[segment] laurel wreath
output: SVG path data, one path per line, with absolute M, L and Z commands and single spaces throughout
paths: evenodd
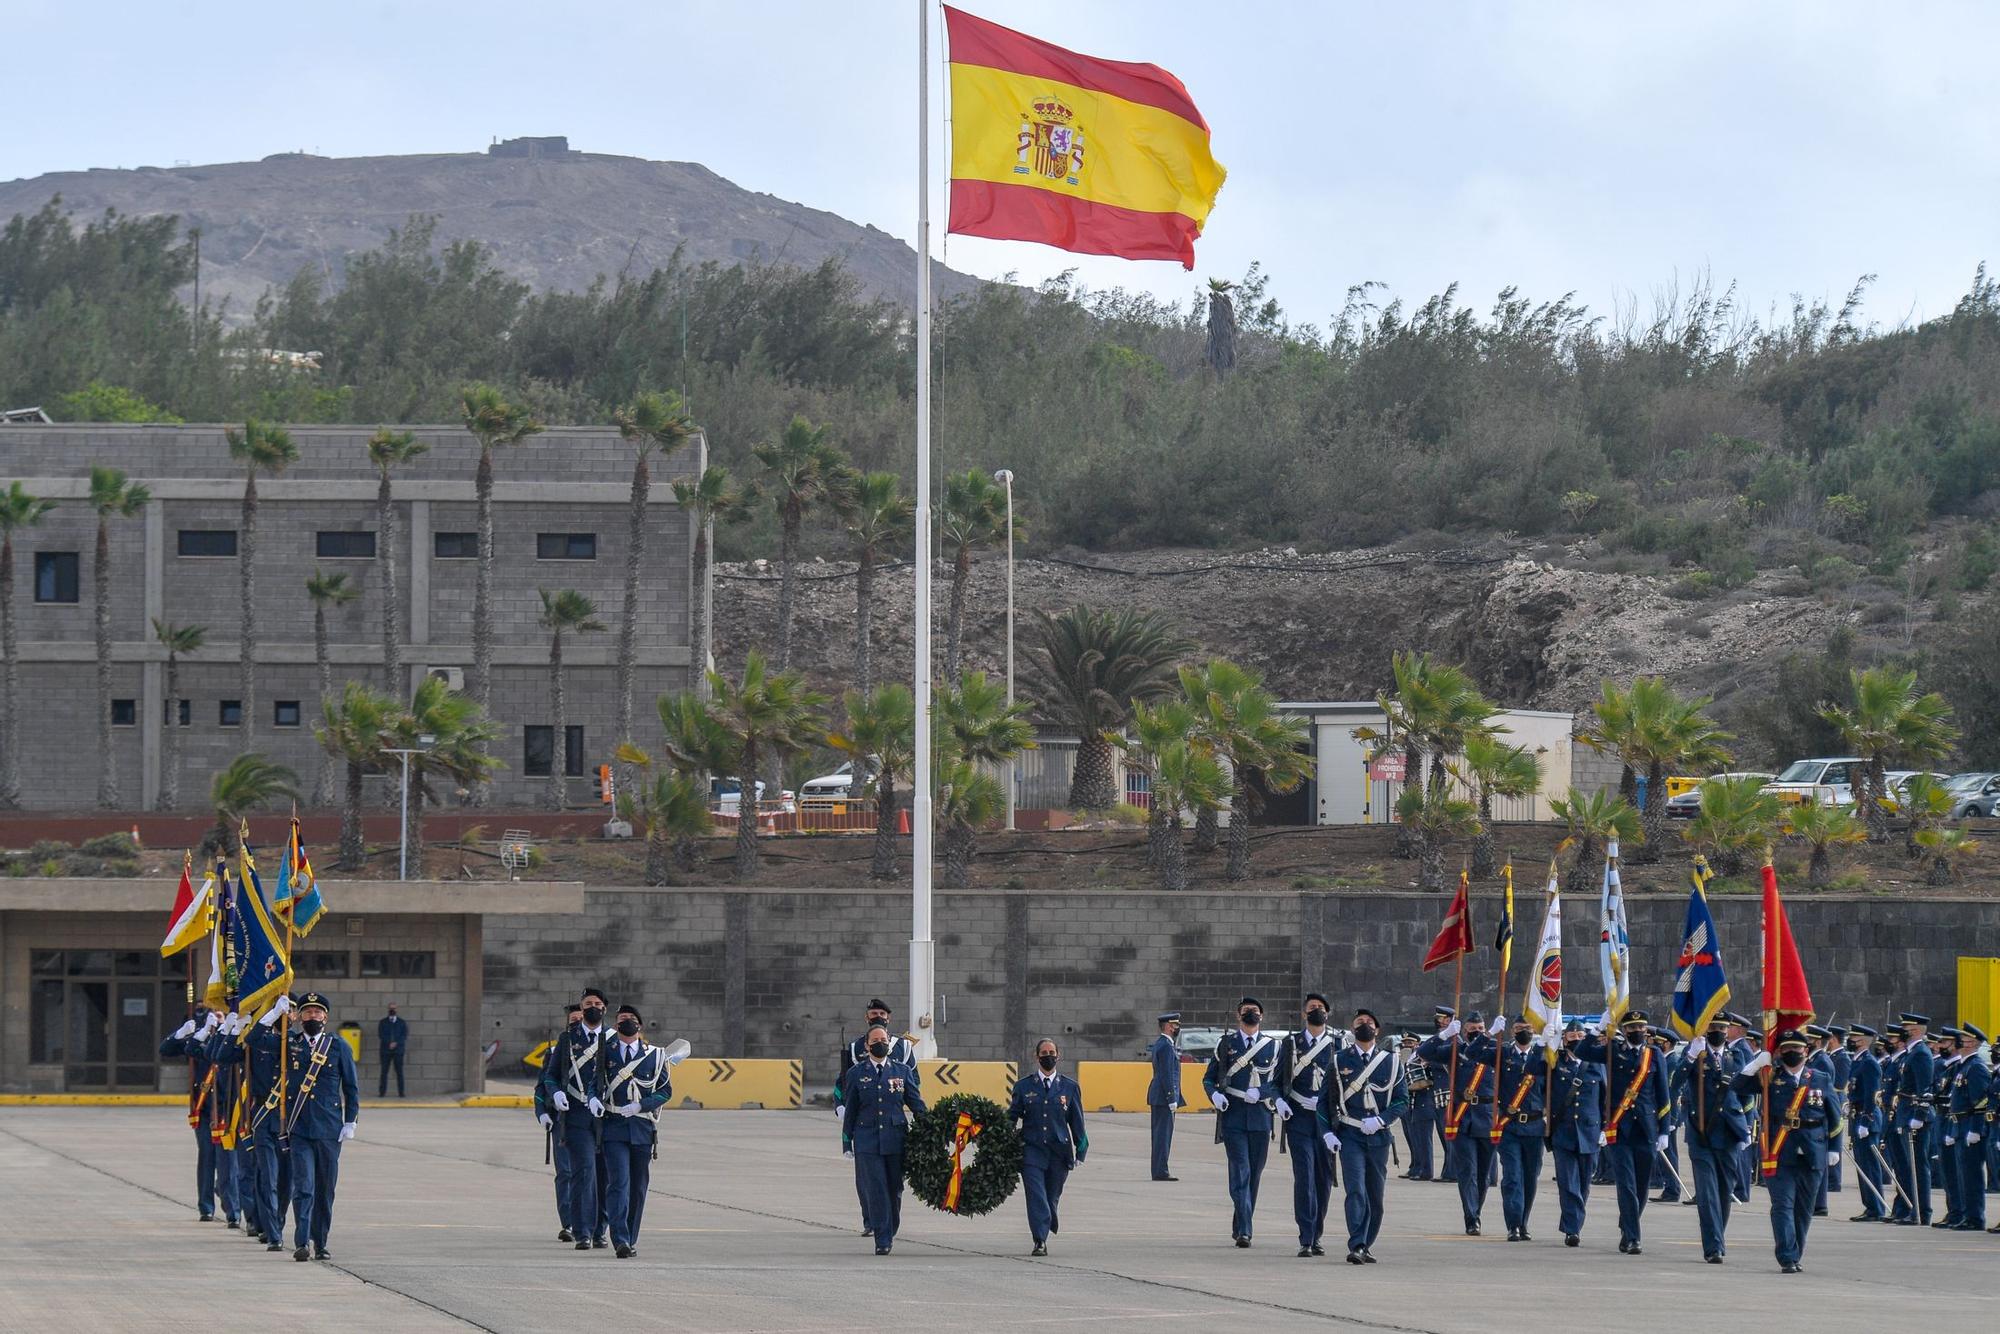
M 965 1150 L 957 1215 L 983 1215 L 1002 1205 L 1016 1189 L 1023 1160 L 1021 1137 L 1002 1107 L 988 1098 L 962 1092 L 941 1099 L 916 1118 L 905 1143 L 905 1169 L 908 1188 L 918 1199 L 941 1212 L 951 1177 L 954 1132 L 960 1112 L 967 1114 L 983 1129 Z

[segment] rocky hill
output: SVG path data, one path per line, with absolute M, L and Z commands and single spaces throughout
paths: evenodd
M 809 268 L 837 256 L 871 293 L 913 304 L 916 266 L 913 248 L 879 229 L 736 185 L 701 165 L 571 151 L 563 148 L 524 157 L 466 153 L 335 159 L 297 153 L 240 163 L 52 173 L 0 184 L 0 220 L 39 209 L 58 194 L 71 214 L 95 215 L 110 207 L 135 216 L 174 214 L 201 230 L 203 299 L 227 298 L 239 320 L 268 287 L 285 283 L 304 265 L 318 266 L 337 283 L 346 255 L 375 248 L 413 213 L 437 215 L 439 241 L 474 238 L 490 246 L 503 269 L 536 289 L 580 290 L 601 274 L 642 273 L 666 263 L 678 245 L 689 262 L 782 262 Z M 941 296 L 966 291 L 976 280 L 937 265 L 934 278 Z

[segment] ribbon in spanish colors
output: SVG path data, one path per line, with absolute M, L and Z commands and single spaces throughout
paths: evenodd
M 944 1197 L 943 1208 L 956 1213 L 961 1192 L 964 1152 L 973 1139 L 981 1133 L 984 1127 L 976 1123 L 969 1114 L 959 1113 L 954 1129 L 954 1141 L 952 1149 L 952 1174 Z

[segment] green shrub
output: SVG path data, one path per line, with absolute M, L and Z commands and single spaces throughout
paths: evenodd
M 77 850 L 82 853 L 103 858 L 136 859 L 140 854 L 140 847 L 130 832 L 113 832 L 91 838 L 79 844 Z

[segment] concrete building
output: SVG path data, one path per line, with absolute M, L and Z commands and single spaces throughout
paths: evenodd
M 92 465 L 117 467 L 152 490 L 143 518 L 114 521 L 110 533 L 114 751 L 124 801 L 150 807 L 159 800 L 164 727 L 180 728 L 180 802 L 198 806 L 211 775 L 242 751 L 238 678 L 241 469 L 229 458 L 223 426 L 25 425 L 0 426 L 0 476 L 59 504 L 40 525 L 16 536 L 16 609 L 21 662 L 20 738 L 25 803 L 46 810 L 88 806 L 95 799 L 97 772 L 91 579 L 96 521 L 86 502 Z M 553 428 L 497 455 L 495 488 L 494 673 L 490 717 L 502 727 L 495 803 L 545 802 L 549 767 L 562 754 L 577 776 L 610 759 L 616 713 L 615 666 L 626 552 L 632 449 L 607 428 Z M 375 473 L 366 453 L 367 427 L 293 427 L 300 460 L 277 477 L 259 478 L 255 749 L 293 768 L 309 786 L 319 754 L 311 730 L 319 715 L 308 577 L 344 571 L 361 596 L 328 614 L 335 687 L 350 677 L 383 686 Z M 476 558 L 475 441 L 459 426 L 411 427 L 430 450 L 395 478 L 397 583 L 404 610 L 406 678 L 394 687 L 403 696 L 430 670 L 469 675 Z M 674 499 L 671 482 L 699 474 L 706 452 L 701 438 L 653 465 L 650 518 L 641 589 L 636 716 L 650 717 L 652 699 L 689 683 L 692 527 Z M 551 732 L 547 634 L 538 627 L 539 589 L 574 589 L 592 598 L 609 630 L 565 642 L 569 737 L 560 747 Z M 207 628 L 207 645 L 181 665 L 182 704 L 169 719 L 154 621 Z M 580 780 L 573 799 L 595 799 Z

